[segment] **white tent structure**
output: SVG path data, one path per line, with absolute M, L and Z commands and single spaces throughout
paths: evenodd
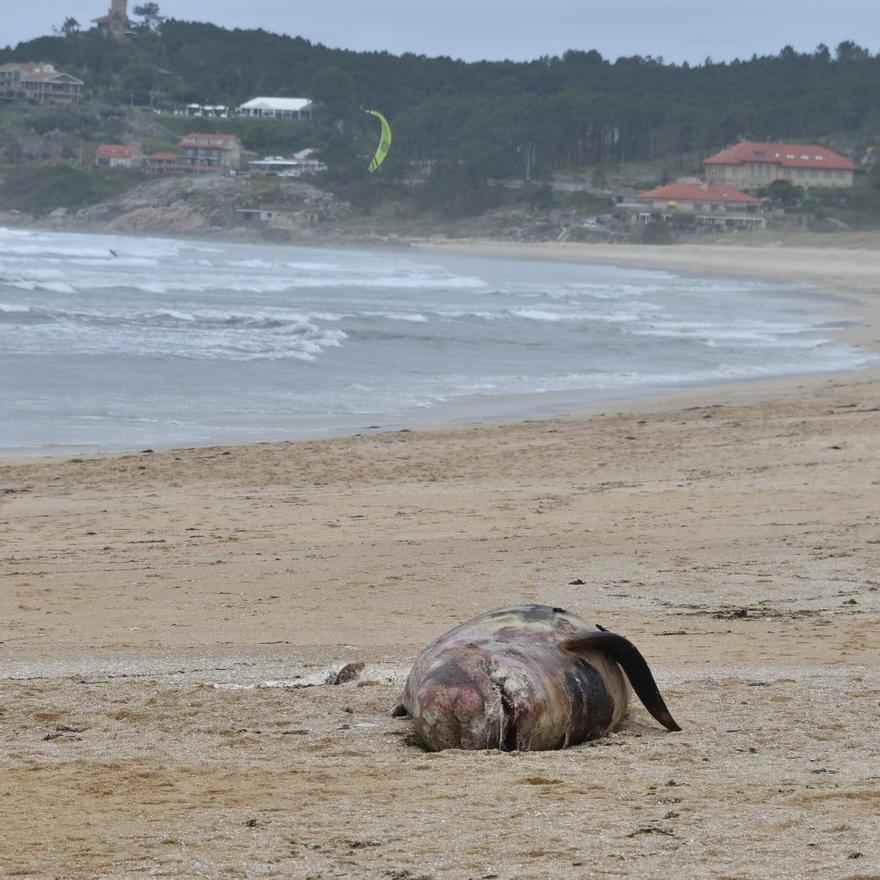
M 266 156 L 263 160 L 249 161 L 248 168 L 252 173 L 260 175 L 271 175 L 285 177 L 298 177 L 304 174 L 313 174 L 327 171 L 327 165 L 314 156 L 314 151 L 311 147 L 295 153 L 291 158 L 275 156 Z
M 301 98 L 256 97 L 238 107 L 238 115 L 246 117 L 288 119 L 303 119 L 308 120 L 312 118 L 313 103 L 310 99 Z

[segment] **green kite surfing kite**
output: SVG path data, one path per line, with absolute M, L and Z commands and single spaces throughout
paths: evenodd
M 381 127 L 381 138 L 375 154 L 370 163 L 368 169 L 370 173 L 376 172 L 386 157 L 390 148 L 392 137 L 391 129 L 387 120 L 380 112 L 373 110 L 365 110 L 366 113 L 375 116 L 380 121 Z

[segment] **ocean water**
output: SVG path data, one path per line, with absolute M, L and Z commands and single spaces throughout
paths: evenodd
M 82 449 L 119 450 L 307 437 L 367 429 L 567 410 L 601 400 L 745 378 L 848 369 L 865 364 L 869 355 L 833 340 L 827 298 L 788 287 L 736 280 L 689 278 L 666 272 L 544 262 L 510 261 L 405 252 L 247 245 L 0 229 L 0 455 Z

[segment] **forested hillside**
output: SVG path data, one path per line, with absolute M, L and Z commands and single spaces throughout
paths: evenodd
M 833 145 L 862 148 L 880 136 L 880 57 L 848 41 L 832 51 L 821 45 L 814 53 L 797 53 L 788 46 L 775 56 L 693 66 L 665 64 L 660 58 L 633 57 L 608 61 L 595 51 L 575 51 L 526 63 L 498 62 L 467 63 L 450 59 L 339 50 L 262 30 L 228 30 L 210 24 L 171 20 L 140 26 L 138 34 L 123 44 L 69 26 L 67 35 L 41 38 L 0 51 L 0 63 L 13 60 L 47 60 L 86 79 L 91 96 L 105 102 L 173 107 L 189 102 L 235 104 L 259 94 L 309 96 L 322 101 L 325 145 L 344 155 L 354 134 L 371 123 L 358 110 L 372 105 L 384 111 L 395 125 L 395 149 L 387 171 L 400 173 L 409 160 L 446 160 L 476 178 L 533 176 L 569 168 L 692 156 L 698 157 L 740 138 L 830 141 Z

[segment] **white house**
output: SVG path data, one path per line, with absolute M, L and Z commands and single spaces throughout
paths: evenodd
M 311 120 L 313 111 L 313 103 L 310 99 L 302 98 L 257 97 L 239 106 L 238 114 L 245 117 Z
M 0 95 L 16 98 L 22 98 L 32 100 L 38 103 L 71 104 L 80 100 L 84 82 L 69 74 L 56 70 L 52 64 L 41 62 L 35 63 L 9 63 L 0 65 Z

